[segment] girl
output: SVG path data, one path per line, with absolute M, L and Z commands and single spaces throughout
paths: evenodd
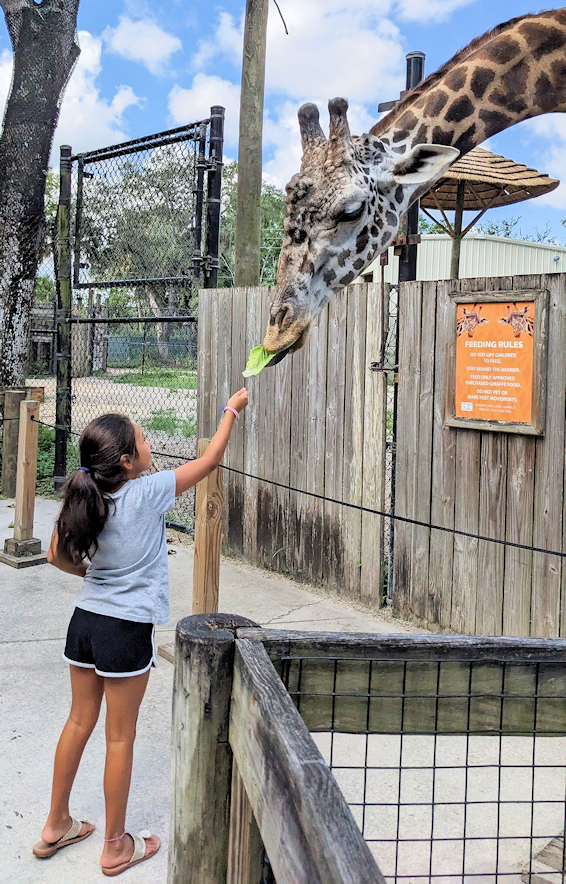
M 236 419 L 249 400 L 244 387 L 228 401 L 221 424 L 204 455 L 171 471 L 140 477 L 151 465 L 151 450 L 140 427 L 125 416 L 109 413 L 89 423 L 79 441 L 81 467 L 67 479 L 62 507 L 48 553 L 48 561 L 61 570 L 84 578 L 68 631 L 64 658 L 70 665 L 72 700 L 70 715 L 59 740 L 55 757 L 51 807 L 40 841 L 32 848 L 36 857 L 47 858 L 63 847 L 87 839 L 96 827 L 90 822 L 74 820 L 69 814 L 69 797 L 82 754 L 98 718 L 102 697 L 106 696 L 106 759 L 104 777 L 106 832 L 101 861 L 102 873 L 112 877 L 153 856 L 161 846 L 158 836 L 132 835 L 124 830 L 137 718 L 155 656 L 154 628 L 169 621 L 169 602 L 165 515 L 174 505 L 174 499 L 208 475 L 220 463 Z

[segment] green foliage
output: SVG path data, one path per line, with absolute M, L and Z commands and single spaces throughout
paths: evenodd
M 171 369 L 155 368 L 151 368 L 142 374 L 141 371 L 133 371 L 118 375 L 112 375 L 111 379 L 114 383 L 123 384 L 133 384 L 137 386 L 156 387 L 162 387 L 174 391 L 197 388 L 197 379 L 196 372 L 182 373 Z
M 186 438 L 196 436 L 196 418 L 180 418 L 172 407 L 151 412 L 152 414 L 148 422 L 144 422 L 144 428 L 149 431 L 165 432 L 169 435 L 176 435 L 179 431 Z
M 489 219 L 477 226 L 476 230 L 485 235 L 514 238 L 519 240 L 558 245 L 556 238 L 552 235 L 552 228 L 549 222 L 541 229 L 535 228 L 533 234 L 524 234 L 518 226 L 522 216 L 513 217 L 498 219 Z
M 38 459 L 36 489 L 36 494 L 46 497 L 54 498 L 58 497 L 53 488 L 53 479 L 55 452 L 55 429 L 40 424 L 38 428 Z M 67 446 L 67 474 L 75 471 L 79 465 L 79 452 L 76 437 L 71 437 Z
M 418 222 L 418 233 L 422 235 L 433 234 L 445 234 L 446 232 L 441 225 L 430 220 L 427 216 L 420 212 Z
M 277 264 L 283 236 L 283 222 L 285 215 L 285 194 L 273 185 L 263 183 L 260 201 L 261 213 L 261 251 L 260 284 L 265 285 L 272 285 L 276 282 Z M 220 254 L 219 287 L 234 286 L 235 260 L 235 245 L 237 198 L 238 164 L 235 162 L 224 166 L 223 173 L 220 239 Z
M 37 305 L 48 305 L 54 302 L 56 295 L 55 281 L 47 275 L 36 276 L 34 298 L 34 303 Z

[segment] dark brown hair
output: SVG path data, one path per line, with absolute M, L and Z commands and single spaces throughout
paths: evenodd
M 121 456 L 128 455 L 135 459 L 137 454 L 134 425 L 128 416 L 110 413 L 93 420 L 84 430 L 79 439 L 80 468 L 69 476 L 63 489 L 63 505 L 57 521 L 58 549 L 74 564 L 79 564 L 97 549 L 97 539 L 101 532 L 108 516 L 109 499 L 107 495 L 128 477 L 122 465 Z

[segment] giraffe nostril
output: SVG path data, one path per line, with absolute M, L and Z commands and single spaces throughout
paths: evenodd
M 289 305 L 282 305 L 275 317 L 275 323 L 279 326 L 280 330 L 284 330 L 284 328 L 288 326 L 292 316 L 292 312 L 290 309 Z

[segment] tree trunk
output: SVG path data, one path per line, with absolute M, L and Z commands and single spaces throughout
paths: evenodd
M 41 257 L 45 233 L 44 198 L 50 152 L 58 117 L 61 98 L 80 51 L 76 39 L 76 22 L 79 0 L 44 0 L 40 4 L 30 0 L 0 0 L 14 49 L 14 72 L 10 94 L 7 102 L 0 145 L 0 268 L 0 385 L 15 386 L 24 381 L 30 313 L 38 264 Z

